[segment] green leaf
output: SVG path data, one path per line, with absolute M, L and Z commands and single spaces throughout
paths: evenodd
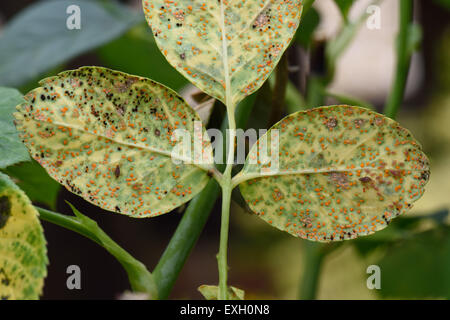
M 107 2 L 80 0 L 61 0 L 59 1 L 42 1 L 30 6 L 18 14 L 3 30 L 0 40 L 0 85 L 15 86 L 23 85 L 28 81 L 39 76 L 46 71 L 82 53 L 95 48 L 116 38 L 142 18 L 117 2 Z M 67 8 L 72 5 L 78 5 L 80 9 L 81 24 L 80 29 L 68 30 L 67 21 L 71 15 L 66 13 Z
M 67 202 L 75 215 L 77 223 L 81 224 L 82 228 L 93 235 L 92 239 L 94 240 L 103 247 L 119 261 L 126 271 L 129 279 L 130 284 L 134 291 L 138 293 L 147 293 L 146 299 L 156 299 L 158 296 L 156 284 L 153 276 L 142 263 L 133 258 L 131 255 L 119 246 L 98 226 L 97 222 L 84 215 L 80 212 L 71 204 Z
M 23 300 L 38 299 L 42 291 L 44 279 L 47 273 L 47 267 L 48 261 L 47 256 L 46 243 L 41 225 L 38 218 L 38 213 L 24 193 L 12 182 L 8 176 L 0 173 L 0 299 Z
M 151 31 L 145 22 L 142 23 L 134 27 L 128 32 L 119 38 L 100 48 L 97 52 L 103 64 L 113 69 L 149 78 L 155 81 L 162 83 L 178 92 L 189 82 L 169 64 L 160 51 L 155 42 Z
M 59 190 L 60 190 L 60 185 L 48 175 L 46 171 L 35 161 L 30 161 L 8 167 L 4 172 L 14 179 L 16 183 L 27 195 L 32 202 L 44 204 L 53 209 L 55 209 Z M 28 152 L 24 145 L 25 151 L 28 156 Z
M 349 11 L 354 2 L 354 0 L 335 0 L 335 2 L 339 9 L 344 19 L 347 19 Z
M 144 12 L 154 34 L 157 44 L 169 62 L 173 66 L 200 89 L 230 106 L 234 106 L 246 96 L 257 90 L 264 82 L 278 62 L 294 35 L 299 23 L 302 7 L 302 0 L 265 1 L 261 0 L 233 1 L 224 0 L 219 2 L 182 0 L 171 2 L 160 0 L 143 0 Z
M 204 296 L 206 300 L 217 300 L 218 298 L 218 286 L 208 285 L 201 285 L 198 289 L 200 293 Z M 232 286 L 228 286 L 228 299 L 231 300 L 244 300 L 244 298 L 245 292 L 242 290 Z
M 350 239 L 363 235 L 369 235 L 386 227 L 391 220 L 411 207 L 413 202 L 421 197 L 429 177 L 429 164 L 419 145 L 409 132 L 394 121 L 379 114 L 363 108 L 344 106 L 331 106 L 318 108 L 289 115 L 270 129 L 251 150 L 241 173 L 234 178 L 234 185 L 240 184 L 241 192 L 251 208 L 258 216 L 278 229 L 286 231 L 295 236 L 316 241 L 328 241 Z M 269 150 L 265 158 L 262 150 L 267 144 Z M 280 155 L 278 160 L 271 153 L 272 147 L 274 155 Z M 278 151 L 274 146 L 278 142 Z
M 320 23 L 320 16 L 318 12 L 314 8 L 310 8 L 307 12 L 302 18 L 302 22 L 297 31 L 295 35 L 295 41 L 302 45 L 303 47 L 307 48 L 310 44 L 313 37 L 314 32 Z
M 18 91 L 16 89 L 0 87 L 0 168 L 5 168 L 8 166 L 24 161 L 29 161 L 30 158 L 26 149 L 19 138 L 13 122 L 13 117 L 12 115 L 17 105 L 23 102 L 22 94 Z
M 203 144 L 192 141 L 201 134 L 207 139 L 204 128 L 194 128 L 196 120 L 200 123 L 198 115 L 173 91 L 151 80 L 97 67 L 85 67 L 77 70 L 67 71 L 41 81 L 42 86 L 28 93 L 25 97 L 26 102 L 18 107 L 19 112 L 15 114 L 17 127 L 31 154 L 47 171 L 49 175 L 61 183 L 69 190 L 104 209 L 135 217 L 149 217 L 166 213 L 186 202 L 203 189 L 209 179 L 207 171 L 213 169 L 213 159 L 211 145 L 208 139 Z M 180 137 L 175 139 L 177 128 L 190 134 L 188 142 L 194 149 L 185 149 Z
M 389 248 L 386 253 L 380 260 L 374 263 L 380 267 L 382 280 L 381 289 L 376 291 L 384 298 L 420 299 L 428 298 L 450 299 L 450 280 L 449 276 L 450 264 L 450 226 L 442 226 L 442 227 L 423 232 L 404 241 L 398 242 Z

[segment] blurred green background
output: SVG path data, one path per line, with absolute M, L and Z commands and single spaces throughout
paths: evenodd
M 293 299 L 300 298 L 335 299 L 450 299 L 450 99 L 450 0 L 423 0 L 415 2 L 415 29 L 411 29 L 411 45 L 417 46 L 411 65 L 405 99 L 397 120 L 419 140 L 431 161 L 431 178 L 423 197 L 408 214 L 395 220 L 388 228 L 372 236 L 330 245 L 315 245 L 273 229 L 250 213 L 236 193 L 232 207 L 229 253 L 229 283 L 245 290 L 247 299 Z M 98 65 L 154 79 L 180 92 L 192 101 L 199 100 L 194 90 L 182 76 L 169 65 L 161 54 L 143 17 L 140 1 L 64 0 L 44 1 L 16 0 L 0 2 L 0 87 L 13 87 L 24 93 L 36 86 L 39 79 L 63 70 L 89 65 Z M 370 29 L 365 22 L 357 23 L 371 1 L 317 0 L 304 16 L 296 36 L 283 62 L 289 75 L 285 97 L 280 104 L 273 101 L 275 75 L 259 90 L 247 128 L 268 128 L 272 122 L 288 113 L 325 104 L 345 103 L 365 106 L 381 111 L 391 86 L 395 68 L 395 38 L 398 28 L 398 0 L 380 1 L 380 28 Z M 36 204 L 67 214 L 72 213 L 63 200 L 69 200 L 82 212 L 94 219 L 115 240 L 152 270 L 163 252 L 183 213 L 183 208 L 153 219 L 136 220 L 102 211 L 60 187 L 33 161 L 5 169 Z M 44 299 L 116 299 L 129 288 L 126 275 L 119 264 L 104 250 L 81 236 L 44 222 L 44 227 L 48 245 L 50 264 L 44 290 Z M 216 205 L 197 244 L 178 278 L 170 298 L 202 298 L 196 289 L 200 285 L 217 283 L 216 254 L 218 250 L 220 211 L 220 200 Z M 66 287 L 66 267 L 73 264 L 80 265 L 82 273 L 82 290 L 69 291 Z M 75 3 L 81 7 L 81 30 L 68 30 L 66 7 Z M 381 267 L 381 290 L 367 289 L 367 267 L 375 264 Z M 219 127 L 224 115 L 224 107 L 215 102 L 208 126 Z M 315 81 L 324 77 L 328 80 L 320 83 L 320 99 L 312 92 Z M 342 45 L 330 58 L 329 44 Z M 330 59 L 334 70 L 330 76 Z M 307 282 L 316 279 L 314 287 Z

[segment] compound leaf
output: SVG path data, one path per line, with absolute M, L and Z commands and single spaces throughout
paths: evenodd
M 191 0 L 168 1 L 162 0 L 143 0 L 144 12 L 160 49 L 171 64 L 194 84 L 207 93 L 228 105 L 235 105 L 245 97 L 255 91 L 262 85 L 278 62 L 295 33 L 299 24 L 302 8 L 302 0 L 238 0 L 207 1 Z
M 175 92 L 151 80 L 99 67 L 86 67 L 77 70 L 67 71 L 41 81 L 42 86 L 28 93 L 25 97 L 26 102 L 20 105 L 15 116 L 20 135 L 33 157 L 46 169 L 50 176 L 57 180 L 69 190 L 104 209 L 135 217 L 148 217 L 163 214 L 188 201 L 204 187 L 209 179 L 207 170 L 212 168 L 213 162 L 211 146 L 209 140 L 198 143 L 194 142 L 194 136 L 204 138 L 204 127 L 196 126 L 196 121 L 201 124 L 199 117 Z M 177 128 L 187 133 L 189 146 L 185 148 L 184 139 L 177 138 Z M 186 149 L 193 146 L 194 150 Z
M 206 300 L 218 300 L 218 292 L 219 290 L 218 286 L 208 285 L 201 285 L 198 289 L 201 294 L 203 295 Z M 232 286 L 228 286 L 228 299 L 231 300 L 244 300 L 245 292 L 242 290 Z
M 24 193 L 12 182 L 8 176 L 0 173 L 0 299 L 23 300 L 38 299 L 42 291 L 44 279 L 47 273 L 47 265 L 48 261 L 47 257 L 46 244 L 42 228 L 38 219 L 38 213 Z
M 30 160 L 26 147 L 22 144 L 18 136 L 16 128 L 14 127 L 12 115 L 17 105 L 23 102 L 22 94 L 18 91 L 16 89 L 0 87 L 0 168 L 5 168 L 8 166 L 21 162 Z
M 234 180 L 235 184 L 241 183 L 240 188 L 243 196 L 256 214 L 270 224 L 295 236 L 315 241 L 328 241 L 349 239 L 371 234 L 386 227 L 393 218 L 403 213 L 412 206 L 412 203 L 421 197 L 429 177 L 429 163 L 420 146 L 410 133 L 396 122 L 379 114 L 363 108 L 346 106 L 330 106 L 299 112 L 288 116 L 275 125 L 252 147 L 242 171 Z M 263 153 L 266 144 L 268 151 Z

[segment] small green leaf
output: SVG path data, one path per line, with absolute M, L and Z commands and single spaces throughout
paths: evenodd
M 349 11 L 354 2 L 354 0 L 335 0 L 335 2 L 339 9 L 344 19 L 347 19 Z
M 218 290 L 219 292 L 218 286 L 208 285 L 201 285 L 198 289 L 200 293 L 204 296 L 206 300 L 217 300 L 218 298 Z M 242 290 L 232 286 L 228 286 L 228 299 L 231 300 L 244 300 L 245 292 Z
M 23 10 L 8 23 L 2 31 L 0 39 L 0 85 L 13 86 L 23 85 L 28 81 L 82 53 L 95 48 L 114 39 L 142 19 L 126 7 L 115 2 L 80 0 L 59 0 L 57 1 L 39 1 Z M 80 12 L 80 29 L 69 29 L 67 24 L 74 21 L 76 11 L 65 11 L 73 5 L 79 6 Z
M 17 105 L 23 102 L 22 94 L 18 91 L 16 89 L 0 87 L 0 168 L 5 168 L 8 166 L 24 161 L 29 161 L 30 158 L 26 149 L 19 138 L 13 122 L 13 113 Z
M 41 80 L 41 87 L 29 92 L 25 97 L 26 102 L 18 107 L 19 112 L 15 114 L 17 127 L 31 154 L 47 171 L 49 175 L 61 183 L 69 190 L 104 209 L 135 217 L 149 217 L 166 213 L 186 202 L 203 189 L 209 179 L 207 171 L 213 168 L 212 148 L 203 128 L 195 128 L 195 121 L 201 122 L 199 116 L 173 91 L 151 80 L 97 67 L 86 67 L 76 70 L 63 72 L 57 76 Z M 183 149 L 179 145 L 182 139 L 173 139 L 176 128 L 189 133 L 194 150 Z M 201 134 L 205 138 L 203 144 L 192 141 Z M 181 152 L 173 152 L 175 147 Z
M 240 186 L 242 194 L 254 212 L 268 223 L 295 236 L 315 241 L 332 241 L 355 238 L 362 235 L 369 235 L 386 227 L 392 219 L 408 210 L 422 195 L 429 176 L 429 164 L 418 143 L 409 132 L 393 120 L 366 109 L 346 106 L 331 106 L 318 108 L 289 115 L 270 129 L 251 150 L 241 173 L 234 178 L 234 184 L 242 183 Z M 268 150 L 266 158 L 261 150 L 267 145 Z M 278 161 L 270 152 L 280 155 Z M 277 140 L 279 144 L 278 151 L 274 148 Z
M 171 2 L 160 0 L 143 0 L 144 12 L 155 36 L 156 41 L 160 49 L 172 65 L 194 84 L 207 93 L 228 105 L 235 105 L 245 97 L 258 89 L 262 85 L 278 62 L 294 35 L 299 24 L 302 8 L 302 0 L 287 0 L 275 1 L 271 0 L 223 1 L 202 1 L 182 0 Z
M 13 300 L 21 300 L 38 299 L 42 291 L 44 279 L 47 273 L 47 267 L 48 261 L 47 256 L 46 243 L 41 225 L 38 218 L 38 213 L 24 193 L 12 182 L 8 176 L 0 173 L 0 300 L 8 299 Z

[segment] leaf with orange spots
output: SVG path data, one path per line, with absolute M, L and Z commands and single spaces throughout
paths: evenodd
M 198 116 L 176 93 L 160 84 L 147 79 L 97 67 L 85 67 L 77 70 L 67 71 L 41 81 L 42 86 L 28 93 L 25 97 L 26 102 L 18 106 L 18 112 L 14 114 L 19 134 L 33 157 L 46 169 L 50 176 L 57 180 L 69 190 L 104 209 L 135 217 L 149 217 L 166 213 L 186 202 L 203 189 L 208 181 L 208 170 L 214 168 L 211 145 Z
M 47 274 L 47 267 L 48 261 L 47 257 L 46 242 L 41 225 L 38 218 L 38 213 L 29 200 L 23 191 L 16 186 L 7 175 L 0 173 L 0 300 L 25 300 L 38 299 L 42 292 L 45 277 Z
M 429 177 L 429 163 L 419 144 L 406 129 L 402 128 L 397 122 L 367 109 L 345 106 L 331 106 L 318 108 L 289 115 L 272 127 L 251 149 L 243 169 L 234 179 L 234 184 L 239 184 L 243 196 L 253 211 L 268 223 L 297 237 L 321 242 L 349 239 L 371 234 L 386 227 L 392 219 L 410 209 L 413 202 L 421 197 Z
M 198 289 L 199 292 L 204 296 L 206 300 L 218 300 L 218 293 L 219 289 L 218 286 L 208 285 L 201 285 Z M 228 290 L 228 299 L 231 300 L 244 300 L 245 292 L 242 290 L 238 288 L 229 285 Z
M 183 0 L 174 1 L 160 0 L 143 0 L 144 13 L 161 51 L 172 65 L 194 84 L 207 93 L 230 106 L 234 106 L 245 97 L 258 89 L 262 85 L 278 62 L 294 35 L 299 24 L 302 8 L 302 0 L 227 0 L 217 1 Z

